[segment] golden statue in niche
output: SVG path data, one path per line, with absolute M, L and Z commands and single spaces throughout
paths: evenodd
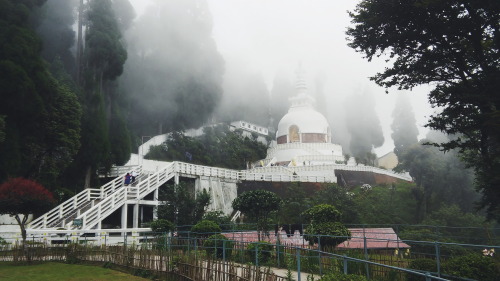
M 300 142 L 299 129 L 297 125 L 293 125 L 289 127 L 289 142 Z

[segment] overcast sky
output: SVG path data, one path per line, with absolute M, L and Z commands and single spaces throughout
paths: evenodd
M 369 81 L 368 77 L 383 69 L 385 64 L 382 60 L 369 63 L 359 54 L 347 46 L 345 31 L 350 22 L 347 11 L 353 9 L 358 1 L 346 0 L 208 0 L 213 19 L 213 36 L 220 52 L 227 64 L 235 64 L 242 65 L 252 71 L 263 74 L 270 90 L 272 86 L 272 81 L 277 71 L 289 73 L 290 79 L 294 80 L 294 73 L 300 60 L 308 74 L 308 78 L 313 79 L 315 74 L 322 70 L 326 75 L 327 81 L 325 88 L 328 105 L 332 110 L 342 104 L 346 95 L 360 91 L 367 92 L 375 96 L 377 111 L 384 131 L 385 143 L 375 151 L 380 156 L 393 149 L 390 126 L 392 122 L 392 115 L 396 94 L 406 94 L 410 96 L 419 128 L 421 139 L 427 131 L 423 127 L 428 117 L 433 111 L 427 103 L 427 93 L 430 87 L 422 87 L 411 92 L 403 93 L 393 90 L 386 94 L 384 89 Z M 130 0 L 139 15 L 152 0 Z

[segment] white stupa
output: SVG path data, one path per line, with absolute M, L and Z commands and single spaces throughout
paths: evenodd
M 331 164 L 343 162 L 344 158 L 341 145 L 333 144 L 330 127 L 326 118 L 314 108 L 315 99 L 308 93 L 303 70 L 299 64 L 299 69 L 297 70 L 296 95 L 289 99 L 290 103 L 290 107 L 287 114 L 280 120 L 276 134 L 276 141 L 268 150 L 266 159 L 262 160 L 261 164 L 265 166 L 292 166 L 315 165 Z

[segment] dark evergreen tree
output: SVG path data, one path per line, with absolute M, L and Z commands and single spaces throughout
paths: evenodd
M 367 153 L 371 153 L 372 149 L 378 147 L 382 146 L 384 142 L 384 138 L 379 119 L 375 111 L 375 101 L 373 97 L 370 93 L 366 93 L 362 94 L 351 94 L 346 100 L 346 124 L 351 137 L 349 149 L 352 155 L 360 159 L 362 163 L 368 164 Z
M 101 167 L 109 167 L 113 164 L 124 164 L 131 153 L 129 132 L 122 114 L 125 104 L 114 80 L 123 73 L 123 66 L 127 57 L 127 53 L 123 44 L 121 32 L 110 0 L 99 1 L 91 0 L 88 4 L 86 16 L 85 48 L 83 54 L 83 65 L 81 69 L 82 79 L 82 91 L 81 100 L 84 110 L 84 115 L 82 121 L 82 146 L 72 167 L 68 174 L 77 186 L 91 187 L 94 171 Z
M 9 177 L 21 176 L 27 178 L 35 179 L 47 186 L 52 186 L 63 169 L 69 164 L 79 147 L 81 109 L 73 92 L 53 78 L 40 56 L 41 50 L 41 43 L 30 23 L 30 17 L 34 17 L 33 10 L 45 1 L 0 1 L 0 74 L 0 96 L 3 101 L 0 105 L 0 115 L 5 116 L 5 140 L 0 149 L 0 180 Z
M 418 142 L 418 129 L 416 125 L 416 120 L 410 103 L 407 97 L 402 95 L 399 95 L 396 102 L 394 110 L 392 114 L 393 122 L 391 127 L 393 132 L 391 136 L 394 142 L 394 153 L 399 157 L 401 157 L 405 150 L 410 146 Z
M 376 83 L 387 88 L 395 86 L 401 89 L 410 89 L 418 85 L 431 84 L 435 86 L 428 96 L 432 106 L 442 107 L 442 111 L 432 116 L 428 126 L 434 129 L 458 136 L 440 146 L 447 150 L 458 148 L 467 164 L 475 169 L 477 187 L 482 193 L 481 206 L 487 210 L 490 218 L 500 218 L 500 146 L 500 96 L 498 92 L 500 85 L 500 26 L 499 22 L 500 2 L 495 0 L 473 1 L 469 0 L 435 1 L 399 1 L 371 0 L 361 2 L 351 14 L 353 26 L 347 30 L 351 47 L 364 54 L 368 60 L 383 55 L 389 56 L 391 65 L 372 78 Z
M 203 124 L 212 114 L 222 94 L 221 86 L 222 82 L 222 75 L 224 71 L 222 58 L 218 52 L 211 33 L 212 29 L 212 20 L 206 1 L 197 1 L 193 0 L 179 1 L 169 0 L 167 1 L 157 1 L 135 22 L 133 27 L 127 34 L 127 41 L 129 57 L 125 67 L 125 74 L 121 80 L 123 86 L 131 100 L 130 111 L 128 122 L 132 127 L 136 136 L 153 135 L 173 130 L 197 127 Z
M 75 67 L 75 58 L 70 49 L 75 45 L 76 34 L 73 27 L 76 21 L 76 13 L 78 0 L 47 0 L 45 4 L 37 10 L 35 17 L 36 31 L 42 41 L 42 56 L 51 66 L 51 71 L 54 75 L 53 68 L 53 64 L 57 64 L 62 63 L 63 68 L 69 74 L 74 75 Z

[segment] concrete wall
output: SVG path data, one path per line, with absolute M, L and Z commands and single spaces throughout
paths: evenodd
M 208 191 L 211 196 L 211 201 L 208 209 L 209 211 L 218 210 L 223 212 L 227 215 L 231 215 L 232 211 L 232 202 L 237 196 L 237 186 L 236 181 L 232 180 L 225 179 L 213 177 L 207 177 L 203 176 L 196 179 L 195 184 L 195 193 L 204 189 Z

